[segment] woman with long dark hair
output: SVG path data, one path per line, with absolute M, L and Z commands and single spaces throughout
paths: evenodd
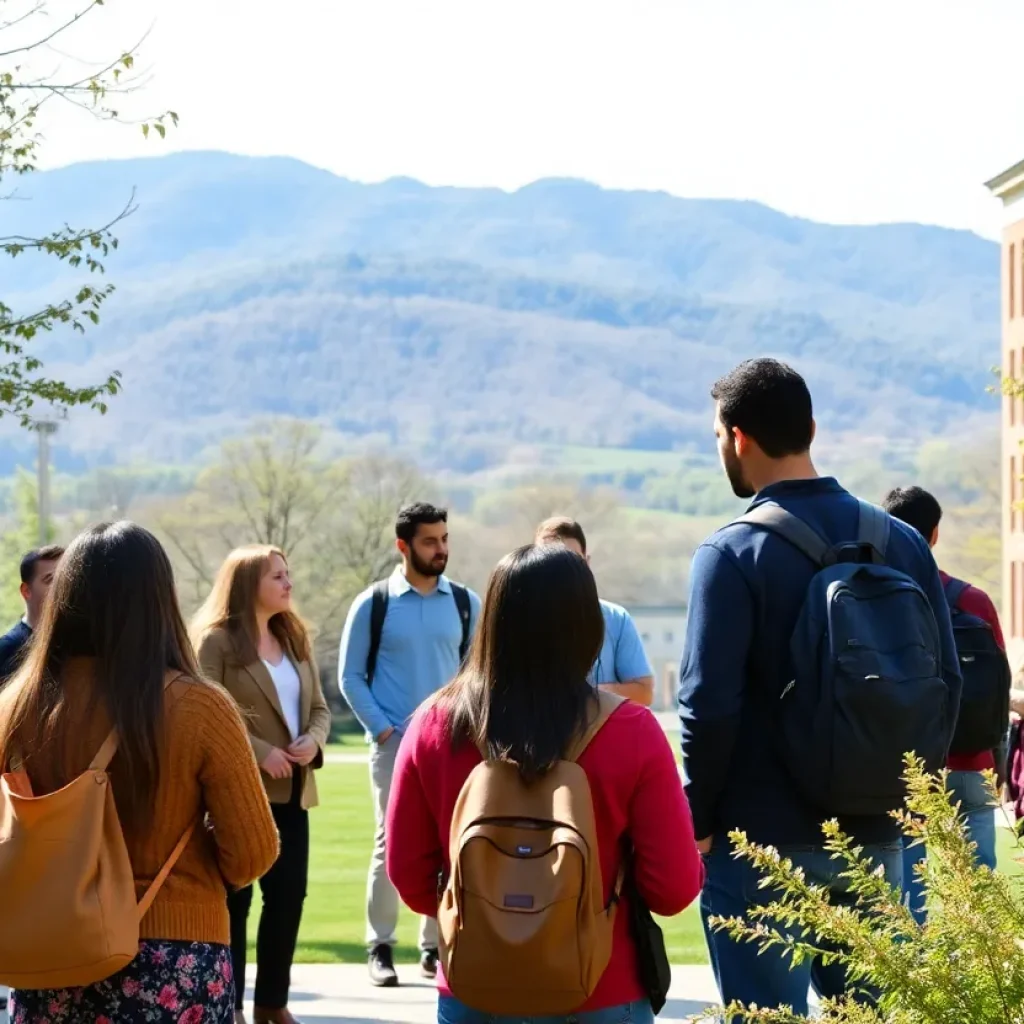
M 140 899 L 190 828 L 191 836 L 141 923 L 139 956 L 122 972 L 84 989 L 15 991 L 10 1014 L 14 1024 L 68 1024 L 88 1020 L 123 1024 L 195 1021 L 231 1024 L 234 1004 L 225 885 L 243 886 L 268 869 L 278 853 L 276 830 L 240 714 L 228 694 L 202 681 L 177 603 L 171 566 L 159 542 L 143 528 L 125 522 L 91 528 L 76 539 L 59 563 L 43 618 L 23 665 L 0 697 L 0 769 L 25 771 L 36 797 L 54 793 L 85 772 L 113 729 L 118 741 L 108 772 Z
M 330 711 L 324 697 L 307 628 L 293 606 L 291 573 L 283 551 L 271 546 L 251 546 L 232 551 L 219 572 L 210 596 L 195 618 L 192 629 L 204 673 L 223 685 L 245 711 L 252 745 L 259 763 L 281 839 L 281 854 L 276 864 L 260 881 L 263 905 L 258 931 L 254 1024 L 297 1024 L 288 1007 L 291 969 L 306 895 L 309 855 L 309 809 L 318 803 L 313 769 L 320 767 L 331 724 Z M 246 887 L 229 895 L 235 974 L 244 976 L 252 887 Z M 244 1023 L 242 986 L 237 991 L 237 1020 Z
M 438 911 L 438 878 L 450 876 L 449 834 L 456 805 L 470 775 L 486 756 L 488 762 L 512 762 L 527 788 L 542 779 L 575 750 L 599 717 L 602 702 L 587 677 L 603 641 L 603 619 L 594 579 L 584 559 L 560 546 L 526 547 L 503 559 L 491 578 L 477 633 L 467 663 L 453 682 L 418 712 L 399 750 L 387 819 L 389 877 L 413 912 L 432 915 Z M 665 916 L 680 913 L 698 894 L 703 877 L 688 807 L 669 742 L 652 714 L 645 707 L 623 700 L 577 759 L 586 776 L 592 796 L 604 906 L 611 906 L 628 847 L 635 889 L 653 912 Z M 653 1017 L 630 928 L 629 885 L 614 920 L 610 961 L 589 999 L 569 1016 L 542 1018 L 596 1024 L 612 1021 L 652 1022 Z M 507 1018 L 479 1011 L 455 999 L 443 976 L 439 976 L 438 1024 L 490 1024 Z

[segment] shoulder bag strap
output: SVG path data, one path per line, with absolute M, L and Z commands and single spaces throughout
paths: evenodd
M 764 502 L 733 522 L 739 524 L 747 524 L 761 527 L 780 536 L 806 555 L 813 562 L 822 568 L 826 565 L 833 546 L 803 520 L 774 502 Z
M 367 658 L 366 672 L 368 685 L 372 684 L 375 672 L 389 600 L 389 580 L 385 579 L 374 584 L 372 592 L 370 622 L 370 643 Z
M 580 758 L 619 706 L 627 699 L 619 695 L 597 690 L 598 713 L 585 732 L 567 754 L 564 760 L 575 762 Z
M 877 561 L 881 564 L 885 564 L 886 555 L 890 533 L 891 521 L 889 514 L 880 507 L 859 499 L 858 543 L 860 546 L 870 548 L 877 557 Z
M 944 585 L 944 592 L 949 609 L 954 610 L 958 609 L 960 600 L 969 585 L 964 581 L 952 578 Z
M 468 592 L 465 587 L 455 583 L 451 583 L 452 595 L 460 617 L 461 629 L 461 638 L 459 652 L 459 658 L 460 664 L 464 662 L 469 649 L 470 637 L 471 604 Z
M 138 904 L 138 914 L 140 922 L 148 912 L 158 894 L 192 837 L 196 827 L 194 822 L 182 836 L 161 869 L 148 888 Z

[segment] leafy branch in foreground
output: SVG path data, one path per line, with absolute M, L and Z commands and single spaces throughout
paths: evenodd
M 73 8 L 61 0 L 0 0 L 0 188 L 11 178 L 21 178 L 35 172 L 43 135 L 40 124 L 51 104 L 68 105 L 100 121 L 127 121 L 112 102 L 139 90 L 146 79 L 137 73 L 135 47 L 100 65 L 85 66 L 60 50 L 83 21 L 104 6 L 104 0 L 84 0 Z M 10 258 L 55 260 L 71 270 L 88 272 L 89 277 L 67 297 L 18 310 L 0 294 L 0 415 L 15 415 L 27 427 L 36 403 L 59 408 L 86 406 L 105 413 L 107 400 L 120 391 L 121 375 L 114 371 L 104 381 L 81 387 L 44 375 L 42 362 L 31 346 L 40 336 L 64 327 L 80 332 L 99 323 L 101 307 L 113 290 L 112 284 L 95 281 L 105 274 L 105 260 L 118 246 L 112 229 L 134 211 L 134 195 L 121 211 L 102 227 L 75 228 L 67 224 L 43 235 L 0 234 L 0 254 Z M 168 125 L 177 125 L 177 115 L 171 111 L 140 123 L 146 137 L 154 130 L 163 138 Z M 25 198 L 14 192 L 2 192 L 0 202 Z M 54 69 L 45 64 L 55 55 L 63 61 Z
M 773 848 L 756 846 L 741 832 L 731 836 L 737 852 L 761 870 L 761 888 L 772 890 L 772 902 L 749 910 L 749 918 L 713 919 L 712 926 L 738 940 L 781 951 L 796 964 L 817 956 L 844 966 L 857 993 L 872 990 L 881 993 L 876 1007 L 851 996 L 824 1001 L 819 1021 L 843 1024 L 1024 1024 L 1024 892 L 1019 880 L 974 864 L 974 848 L 943 778 L 927 775 L 921 762 L 908 757 L 906 809 L 896 815 L 910 841 L 926 843 L 929 857 L 920 869 L 930 908 L 927 924 L 919 928 L 901 896 L 833 821 L 824 825 L 825 847 L 844 867 L 842 875 L 855 899 L 853 906 L 833 906 L 825 889 L 807 882 L 803 871 Z M 807 1020 L 788 1009 L 768 1010 L 734 1005 L 726 1009 L 728 1019 L 771 1024 L 793 1024 Z

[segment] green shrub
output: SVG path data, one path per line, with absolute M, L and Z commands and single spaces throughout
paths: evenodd
M 906 810 L 896 814 L 906 836 L 927 845 L 929 856 L 920 869 L 929 899 L 929 922 L 920 928 L 902 901 L 902 893 L 891 886 L 833 821 L 823 826 L 826 848 L 845 865 L 844 875 L 857 899 L 855 907 L 832 906 L 825 889 L 807 883 L 802 872 L 775 850 L 750 843 L 742 832 L 732 834 L 737 854 L 750 860 L 762 872 L 762 887 L 774 890 L 771 904 L 750 910 L 748 919 L 715 919 L 711 924 L 736 939 L 782 950 L 797 963 L 821 955 L 846 967 L 854 988 L 862 992 L 867 988 L 883 993 L 877 1006 L 860 1005 L 852 996 L 824 1001 L 820 1020 L 834 1024 L 1024 1024 L 1024 894 L 1020 881 L 975 865 L 971 843 L 943 777 L 928 776 L 920 763 L 908 758 Z M 728 1019 L 771 1024 L 791 1024 L 806 1020 L 788 1009 L 768 1010 L 733 1005 L 726 1010 Z M 822 952 L 818 943 L 836 944 L 843 952 Z

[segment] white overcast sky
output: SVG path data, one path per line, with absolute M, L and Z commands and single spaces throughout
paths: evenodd
M 831 222 L 922 221 L 997 234 L 1001 214 L 981 182 L 1024 157 L 1024 2 L 1020 0 L 262 0 L 107 0 L 66 48 L 98 60 L 153 26 L 143 52 L 155 75 L 146 102 L 176 108 L 182 125 L 165 143 L 143 142 L 135 129 L 115 129 L 78 120 L 49 125 L 46 164 L 194 148 L 291 155 L 353 179 L 372 181 L 405 174 L 432 184 L 518 186 L 544 176 L 579 176 L 609 187 L 663 189 L 682 196 L 754 198 L 788 212 Z

